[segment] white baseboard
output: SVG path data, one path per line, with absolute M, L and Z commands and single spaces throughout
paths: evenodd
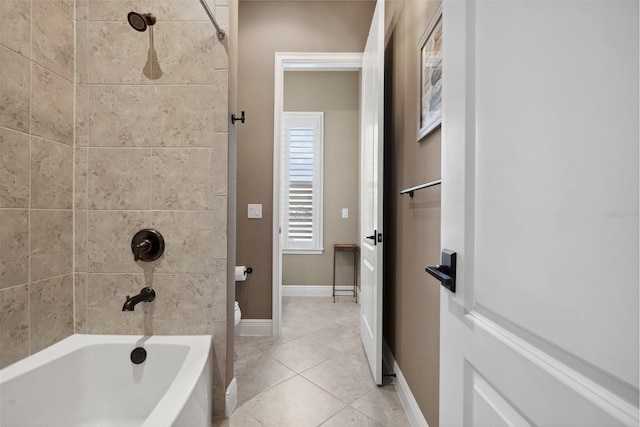
M 235 336 L 272 336 L 273 330 L 273 323 L 272 319 L 241 319 L 239 324 L 235 328 Z
M 417 403 L 402 372 L 386 342 L 383 339 L 383 363 L 390 371 L 396 374 L 394 383 L 399 397 L 406 414 L 408 418 L 409 422 L 412 427 L 428 427 L 428 424 Z
M 282 285 L 282 296 L 285 297 L 293 296 L 316 297 L 332 297 L 332 285 L 307 285 L 309 286 L 301 285 Z M 336 286 L 336 292 L 341 296 L 349 296 L 349 292 L 353 292 L 353 286 L 349 285 L 342 285 L 340 286 Z
M 233 412 L 237 403 L 237 381 L 235 377 L 234 377 L 227 388 L 225 395 L 225 418 L 229 418 Z

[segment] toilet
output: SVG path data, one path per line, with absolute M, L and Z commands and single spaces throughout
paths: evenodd
M 234 307 L 234 324 L 236 327 L 239 323 L 241 319 L 241 311 L 239 305 L 240 304 L 236 301 L 235 300 Z

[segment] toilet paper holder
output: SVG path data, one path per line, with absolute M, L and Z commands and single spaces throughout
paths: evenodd
M 248 276 L 249 273 L 250 275 L 253 271 L 254 270 L 250 267 L 244 266 L 236 266 L 235 269 L 235 276 L 236 282 L 241 281 L 241 282 L 246 280 Z

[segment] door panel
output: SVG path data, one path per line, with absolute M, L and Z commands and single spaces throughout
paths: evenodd
M 638 252 L 637 239 L 627 237 L 632 233 L 638 235 L 638 221 L 615 221 L 605 215 L 607 210 L 638 210 L 638 197 L 627 197 L 617 184 L 638 179 L 637 138 L 634 149 L 631 139 L 619 132 L 635 122 L 637 136 L 637 112 L 634 121 L 628 113 L 638 109 L 628 92 L 638 93 L 637 43 L 621 43 L 638 18 L 626 12 L 623 4 L 612 2 L 580 2 L 579 7 L 567 2 L 529 2 L 507 3 L 488 2 L 477 8 L 476 37 L 478 46 L 475 71 L 478 81 L 476 93 L 476 174 L 478 178 L 476 189 L 476 278 L 475 299 L 477 303 L 571 353 L 577 354 L 622 379 L 628 377 L 638 387 L 638 353 L 629 354 L 627 343 L 638 339 L 637 328 L 618 328 L 625 323 L 638 324 L 638 286 L 630 287 L 637 275 Z M 629 266 L 617 270 L 613 281 L 609 265 Z M 607 84 L 595 84 L 595 76 L 605 76 Z M 521 100 L 528 108 L 514 108 L 513 100 Z M 583 122 L 589 115 L 593 121 L 590 127 Z M 617 307 L 614 311 L 603 313 L 604 307 Z M 614 63 L 616 78 L 609 80 Z M 593 30 L 595 16 L 600 30 Z M 577 309 L 566 311 L 567 302 Z M 550 21 L 543 32 L 539 25 Z M 570 23 L 570 32 L 563 24 Z
M 361 297 L 360 301 L 361 305 L 361 316 L 362 326 L 365 336 L 371 337 L 372 341 L 375 334 L 375 330 L 376 328 L 375 321 L 371 320 L 376 318 L 374 313 L 375 305 L 373 300 L 374 290 L 372 288 L 375 281 L 375 269 L 367 259 L 363 259 L 361 268 L 362 272 L 362 282 L 366 289 L 361 292 Z
M 472 401 L 470 411 L 471 422 L 469 424 L 473 426 L 528 426 L 532 424 L 522 416 L 513 405 L 509 402 L 471 366 L 467 366 L 465 373 L 466 376 L 465 381 L 469 383 L 467 387 L 472 391 Z
M 621 1 L 540 2 L 536 1 L 481 1 L 473 2 L 443 2 L 443 79 L 446 83 L 443 104 L 442 246 L 458 253 L 457 294 L 441 290 L 441 425 L 488 425 L 499 420 L 512 425 L 638 425 L 638 27 L 638 2 Z
M 499 406 L 504 414 L 509 408 L 530 425 L 589 426 L 601 426 L 634 425 L 637 419 L 637 410 L 622 398 L 612 396 L 610 390 L 606 390 L 590 379 L 513 334 L 497 326 L 494 322 L 475 313 L 474 318 L 474 332 L 466 336 L 471 349 L 466 355 L 463 363 L 468 367 L 465 371 L 465 385 L 468 390 L 469 378 L 476 376 L 483 379 L 504 402 Z M 515 414 L 506 419 L 514 420 Z M 478 383 L 477 379 L 471 384 Z
M 361 335 L 366 354 L 376 383 L 382 385 L 382 242 L 379 238 L 382 234 L 383 147 L 384 79 L 384 0 L 378 0 L 375 9 L 363 57 L 362 79 L 361 177 L 360 181 L 361 209 L 360 221 L 361 227 L 361 292 L 360 296 L 361 310 Z

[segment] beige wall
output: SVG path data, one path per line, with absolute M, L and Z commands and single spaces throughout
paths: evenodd
M 274 52 L 363 52 L 375 3 L 369 1 L 345 2 L 308 1 L 301 2 L 241 1 L 239 8 L 238 108 L 246 111 L 248 121 L 238 128 L 237 264 L 253 266 L 254 272 L 247 281 L 237 284 L 236 297 L 242 309 L 243 318 L 271 319 L 272 295 L 272 242 L 273 132 Z M 263 218 L 259 220 L 248 220 L 246 215 L 248 203 L 259 203 L 263 205 Z
M 424 272 L 424 266 L 440 264 L 440 187 L 418 190 L 413 197 L 398 194 L 402 189 L 440 178 L 440 130 L 437 130 L 420 142 L 416 142 L 418 111 L 418 43 L 439 3 L 407 1 L 387 2 L 387 36 L 391 38 L 387 46 L 385 63 L 386 85 L 385 141 L 386 173 L 390 177 L 385 194 L 386 234 L 391 237 L 385 250 L 384 335 L 429 425 L 438 426 L 439 354 L 439 283 Z
M 359 72 L 285 72 L 284 83 L 284 111 L 324 111 L 324 130 L 323 235 L 324 253 L 319 255 L 284 255 L 282 267 L 283 285 L 331 285 L 333 278 L 333 244 L 338 243 L 358 243 L 359 201 Z M 353 283 L 353 255 L 349 253 L 338 253 L 336 259 L 336 285 L 349 285 Z M 349 218 L 344 220 L 341 216 L 341 208 L 349 208 Z
M 73 1 L 27 1 L 3 2 L 0 6 L 0 70 L 0 151 L 2 164 L 0 194 L 0 268 L 0 364 L 6 365 L 73 333 L 126 334 L 212 334 L 214 415 L 224 413 L 224 392 L 228 382 L 227 333 L 228 109 L 229 63 L 225 45 L 217 41 L 215 31 L 199 3 L 149 3 L 95 2 L 77 1 L 74 43 Z M 164 257 L 153 263 L 135 263 L 129 247 L 133 234 L 141 228 L 155 228 L 164 235 L 166 246 Z M 129 10 L 154 13 L 158 21 L 154 28 L 153 49 L 150 53 L 150 32 L 136 33 L 125 20 Z M 146 284 L 157 290 L 155 303 L 139 305 L 134 312 L 121 312 L 126 295 L 135 295 Z M 213 9 L 223 28 L 228 28 L 229 2 Z
M 72 227 L 73 151 L 74 25 L 72 7 L 65 1 L 10 1 L 0 3 L 0 368 L 42 349 L 73 333 L 73 231 Z

